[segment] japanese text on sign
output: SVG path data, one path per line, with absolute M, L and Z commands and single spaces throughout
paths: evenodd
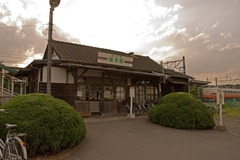
M 97 62 L 100 63 L 109 64 L 123 66 L 128 67 L 132 67 L 133 63 L 133 58 L 131 57 L 119 55 L 106 53 L 100 52 L 98 52 L 98 57 Z

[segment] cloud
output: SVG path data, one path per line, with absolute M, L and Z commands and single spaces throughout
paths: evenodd
M 1 59 L 6 65 L 25 66 L 31 62 L 35 58 L 41 58 L 45 50 L 47 44 L 48 30 L 47 32 L 48 25 L 39 22 L 39 17 L 37 11 L 35 14 L 35 8 L 37 8 L 36 4 L 32 2 L 26 3 L 29 1 L 22 0 L 17 1 L 8 1 L 0 3 L 0 33 L 1 37 L 5 37 L 0 39 L 0 51 Z M 75 41 L 79 42 L 80 41 L 75 39 L 70 36 L 71 35 L 64 33 L 59 27 L 55 26 L 54 27 L 53 37 L 57 39 L 68 41 L 68 40 L 73 42 Z
M 206 77 L 211 78 L 215 78 L 215 76 L 221 76 L 227 73 L 240 73 L 240 64 L 238 61 L 240 58 L 240 50 L 239 46 L 240 42 L 239 36 L 239 30 L 236 26 L 240 26 L 240 22 L 235 20 L 234 19 L 239 9 L 232 2 L 226 3 L 226 1 L 221 1 L 217 4 L 211 1 L 208 5 L 204 5 L 204 2 L 183 0 L 182 2 L 174 1 L 170 3 L 179 3 L 182 7 L 177 13 L 178 19 L 169 26 L 176 29 L 170 34 L 164 36 L 159 32 L 153 36 L 152 41 L 141 48 L 149 55 L 158 62 L 163 57 L 164 57 L 163 61 L 174 60 L 180 59 L 185 56 L 187 68 L 187 73 L 201 79 L 206 80 Z M 166 52 L 161 49 L 167 46 L 171 46 L 171 50 Z M 155 24 L 154 24 L 158 29 L 162 27 Z M 165 30 L 167 34 L 169 28 Z M 206 15 L 206 12 L 212 13 Z M 167 5 L 171 7 L 171 4 Z M 229 10 L 226 8 L 232 8 Z
M 229 44 L 228 44 L 222 48 L 218 49 L 221 51 L 229 50 L 236 49 L 240 49 L 240 43 L 231 43 Z
M 212 50 L 217 50 L 220 46 L 221 45 L 217 43 L 213 44 L 214 43 L 210 44 L 207 46 L 207 49 Z
M 231 38 L 232 37 L 232 33 L 227 33 L 223 32 L 225 33 L 220 33 L 220 36 L 223 38 Z
M 224 0 L 215 1 L 199 0 L 184 0 L 180 1 L 176 0 L 169 1 L 159 0 L 141 0 L 135 1 L 123 0 L 119 1 L 105 0 L 100 1 L 96 0 L 83 0 L 79 1 L 62 1 L 60 5 L 54 10 L 54 29 L 53 38 L 73 42 L 80 42 L 87 45 L 118 50 L 125 52 L 134 52 L 150 57 L 157 62 L 181 59 L 185 55 L 187 68 L 187 73 L 196 77 L 204 75 L 207 77 L 229 73 L 240 73 L 240 65 L 238 61 L 240 58 L 240 46 L 239 31 L 240 21 L 236 21 L 236 17 L 239 13 L 239 0 L 224 1 Z M 18 0 L 11 1 L 7 0 L 1 0 L 0 5 L 0 35 L 5 38 L 0 40 L 0 53 L 6 53 L 11 57 L 19 57 L 18 60 L 23 61 L 28 57 L 32 57 L 40 55 L 44 52 L 47 42 L 49 5 L 48 1 Z M 17 58 L 10 58 L 13 62 Z
M 0 39 L 0 54 L 8 54 L 8 58 L 2 60 L 8 64 L 12 64 L 11 63 L 15 64 L 24 60 L 27 59 L 28 55 L 27 53 L 29 49 L 34 48 L 35 53 L 39 53 L 43 52 L 43 49 L 46 44 L 46 42 L 45 38 L 38 34 L 35 30 L 34 26 L 32 27 L 20 28 L 16 27 L 14 28 L 2 23 L 1 25 L 0 23 L 0 33 L 1 37 L 5 37 Z M 26 25 L 31 24 L 32 24 L 36 21 L 32 20 L 32 21 L 25 22 Z M 18 57 L 17 59 L 14 57 Z
M 211 28 L 213 29 L 217 27 L 219 23 L 218 21 L 214 24 L 213 24 Z
M 189 40 L 190 41 L 202 39 L 204 41 L 201 43 L 205 43 L 209 42 L 209 36 L 206 32 L 205 34 L 203 30 L 202 32 L 198 34 L 198 35 L 194 37 L 190 37 Z
M 240 5 L 240 0 L 233 0 L 233 2 L 239 5 Z
M 216 85 L 216 81 L 218 85 L 231 84 L 238 84 L 240 83 L 240 79 L 239 76 L 240 78 L 239 70 L 237 70 L 234 68 L 232 69 L 230 69 L 220 73 L 218 72 L 202 73 L 198 74 L 198 77 L 199 79 L 211 82 L 212 85 Z
M 172 48 L 172 46 L 163 46 L 160 48 L 155 48 L 155 47 L 151 49 L 149 53 L 148 52 L 147 56 L 154 57 L 154 59 L 158 61 L 159 62 L 164 59 L 165 60 L 170 57 L 174 55 L 175 55 L 175 53 L 171 54 L 169 54 Z
M 137 49 L 137 52 L 146 55 L 150 56 L 151 58 L 158 62 L 168 59 L 173 56 L 177 54 L 178 52 L 174 46 L 175 44 L 167 40 L 168 38 L 173 36 L 173 37 L 177 34 L 184 34 L 186 30 L 182 27 L 180 28 L 176 24 L 179 18 L 179 13 L 183 8 L 184 7 L 178 4 L 175 4 L 165 7 L 158 5 L 152 1 L 151 2 L 151 9 L 149 10 L 161 10 L 162 8 L 162 14 L 158 14 L 160 16 L 155 16 L 157 15 L 151 13 L 149 17 L 149 22 L 141 37 L 144 43 Z M 171 49 L 174 48 L 174 50 Z

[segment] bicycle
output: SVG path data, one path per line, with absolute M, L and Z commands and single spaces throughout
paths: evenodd
M 154 104 L 153 100 L 149 100 L 147 101 L 146 101 L 144 105 L 145 105 L 146 111 L 147 112 L 153 107 L 156 105 Z
M 218 107 L 214 106 L 208 106 L 208 108 L 212 114 L 218 113 L 219 115 L 220 113 L 220 109 Z M 222 110 L 222 114 L 228 114 L 223 108 Z
M 26 160 L 27 158 L 26 143 L 21 140 L 20 137 L 25 137 L 26 135 L 26 133 L 17 133 L 16 131 L 18 126 L 15 124 L 5 124 L 7 133 L 6 135 L 5 144 L 1 138 L 0 139 L 0 160 Z M 0 109 L 0 112 L 6 113 L 9 111 L 5 109 Z
M 134 104 L 137 105 L 140 111 L 140 114 L 143 115 L 147 113 L 148 113 L 149 110 L 153 107 L 154 107 L 154 103 L 153 103 L 149 101 L 144 102 L 146 103 L 138 104 Z
M 127 103 L 121 106 L 119 111 L 121 115 L 124 115 L 125 116 L 130 113 L 130 107 L 129 103 Z M 138 107 L 137 106 L 133 104 L 132 109 L 132 113 L 134 113 L 137 118 L 140 114 L 140 111 Z
M 145 113 L 145 109 L 146 109 L 144 105 L 142 103 L 142 105 L 135 103 L 133 103 L 133 108 L 136 108 L 137 112 L 139 115 L 137 116 L 142 115 Z

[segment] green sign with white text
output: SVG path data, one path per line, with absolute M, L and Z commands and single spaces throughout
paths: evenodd
M 128 67 L 132 67 L 133 63 L 133 58 L 131 57 L 119 55 L 107 53 L 102 52 L 98 52 L 98 57 L 97 62 L 100 63 L 115 65 Z

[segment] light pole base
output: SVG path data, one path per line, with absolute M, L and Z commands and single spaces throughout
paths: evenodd
M 135 114 L 127 114 L 127 117 L 130 118 L 135 118 Z
M 225 126 L 219 126 L 221 125 L 217 126 L 216 125 L 216 130 L 224 132 L 227 130 Z

